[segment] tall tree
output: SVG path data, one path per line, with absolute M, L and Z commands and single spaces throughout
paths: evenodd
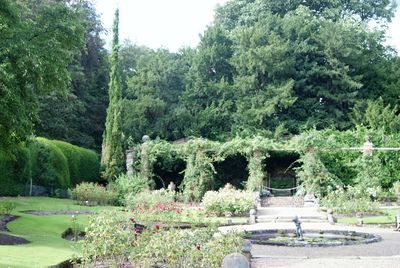
M 110 63 L 111 64 L 109 88 L 109 103 L 107 111 L 106 126 L 103 138 L 102 153 L 101 163 L 103 168 L 103 172 L 102 174 L 105 179 L 112 180 L 117 175 L 123 171 L 124 167 L 123 137 L 122 128 L 122 119 L 121 115 L 122 111 L 122 94 L 120 77 L 119 62 L 119 10 L 116 9 L 113 27 L 113 36 L 112 51 Z
M 71 77 L 71 82 L 66 93 L 52 93 L 39 97 L 39 117 L 38 121 L 35 125 L 35 131 L 36 135 L 50 138 L 64 140 L 77 145 L 101 151 L 102 137 L 104 129 L 108 99 L 108 79 L 109 73 L 107 56 L 109 55 L 104 47 L 104 42 L 101 38 L 104 29 L 93 5 L 89 0 L 80 0 L 77 4 L 82 13 L 81 24 L 85 26 L 85 45 L 75 57 L 74 61 L 70 64 L 69 69 Z
M 0 128 L 0 147 L 6 147 L 25 140 L 32 134 L 34 121 L 37 115 L 37 96 L 43 94 L 54 91 L 62 91 L 66 89 L 70 81 L 70 74 L 67 68 L 71 61 L 82 46 L 84 39 L 84 26 L 80 22 L 81 14 L 74 4 L 53 0 L 46 1 L 2 0 L 0 4 Z

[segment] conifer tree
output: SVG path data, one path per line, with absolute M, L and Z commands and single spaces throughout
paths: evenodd
M 102 174 L 105 179 L 110 180 L 123 171 L 124 163 L 122 123 L 121 113 L 122 109 L 122 98 L 118 59 L 119 49 L 119 35 L 118 31 L 119 17 L 119 10 L 117 9 L 115 13 L 115 16 L 113 28 L 113 35 L 112 52 L 110 62 L 111 67 L 110 71 L 109 94 L 109 105 L 107 110 L 106 125 L 105 131 L 103 135 L 102 154 L 101 162 L 103 171 Z

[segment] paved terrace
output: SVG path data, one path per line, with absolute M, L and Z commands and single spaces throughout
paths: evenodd
M 308 268 L 319 267 L 328 268 L 333 267 L 370 268 L 400 268 L 400 233 L 391 229 L 347 226 L 341 225 L 331 225 L 327 223 L 321 223 L 305 222 L 301 224 L 303 230 L 345 230 L 377 234 L 382 237 L 382 241 L 369 244 L 332 247 L 287 247 L 260 245 L 253 245 L 251 252 L 253 257 L 252 262 L 252 267 L 258 268 L 277 267 L 285 267 Z M 269 223 L 259 223 L 251 225 L 220 227 L 221 232 L 225 232 L 233 229 L 238 230 L 250 230 L 283 229 L 294 229 L 294 224 L 290 222 L 271 222 Z

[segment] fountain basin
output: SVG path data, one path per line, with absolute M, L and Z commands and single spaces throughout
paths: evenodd
M 302 247 L 324 247 L 339 246 L 352 245 L 367 244 L 381 241 L 383 239 L 378 235 L 353 231 L 331 230 L 303 230 L 303 240 L 299 240 L 296 233 L 296 230 L 292 229 L 273 229 L 269 230 L 245 231 L 245 237 L 250 240 L 252 244 L 268 245 L 275 246 Z

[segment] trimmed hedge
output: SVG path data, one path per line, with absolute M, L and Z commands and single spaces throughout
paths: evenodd
M 83 181 L 91 181 L 93 182 L 98 180 L 100 176 L 100 164 L 98 155 L 94 151 L 73 145 L 66 142 L 55 140 L 50 141 L 60 149 L 67 158 L 70 175 L 71 183 L 73 186 Z
M 62 141 L 50 140 L 43 138 L 35 138 L 26 146 L 22 146 L 13 153 L 8 154 L 4 152 L 0 151 L 0 196 L 13 196 L 23 194 L 24 186 L 29 183 L 32 178 L 32 184 L 43 186 L 49 190 L 51 194 L 54 194 L 56 189 L 66 189 L 83 181 L 97 181 L 100 177 L 100 164 L 98 155 L 93 151 L 76 146 Z

